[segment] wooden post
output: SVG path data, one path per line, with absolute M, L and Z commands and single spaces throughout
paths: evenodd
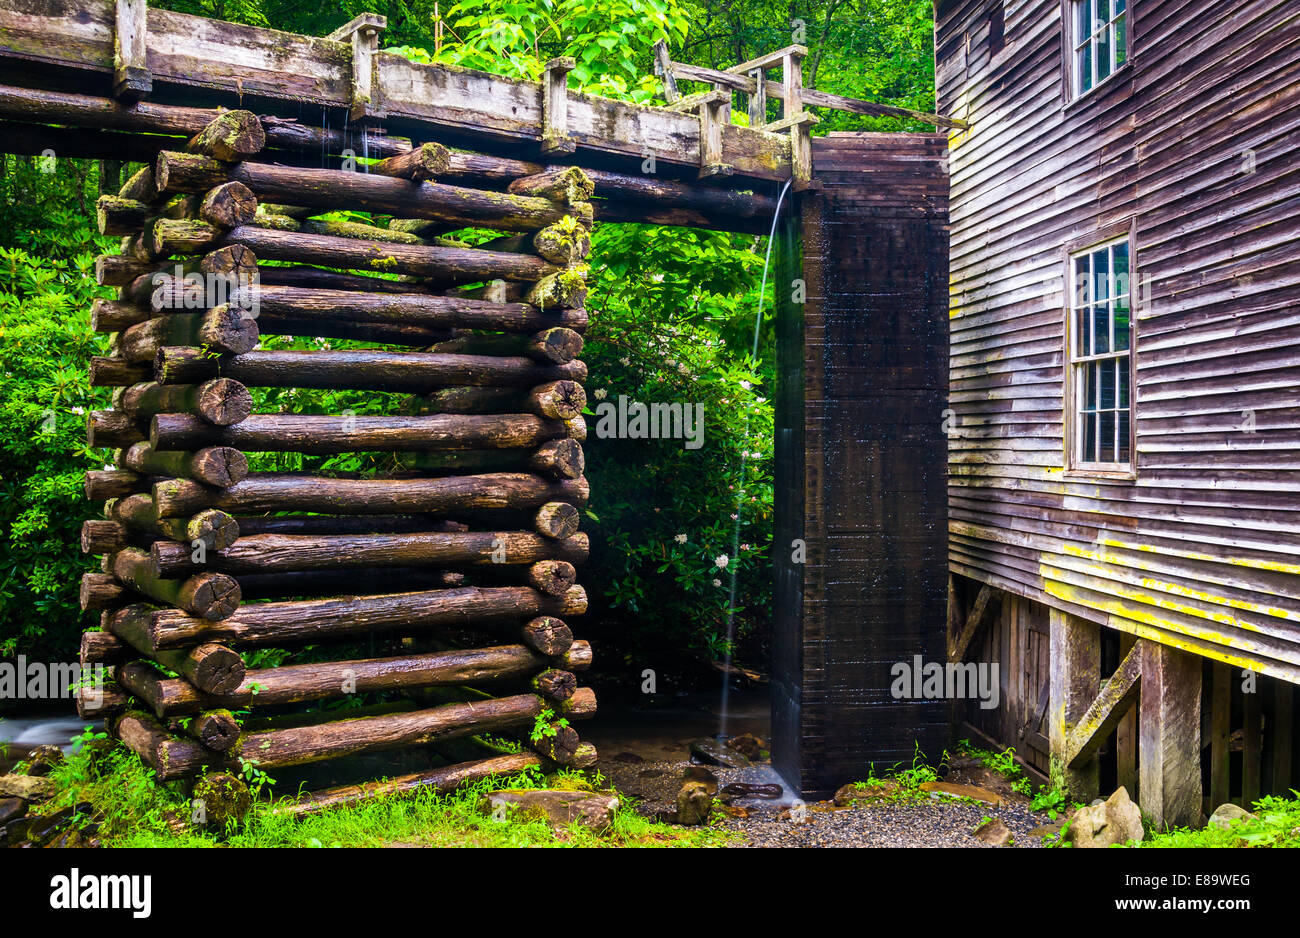
M 699 104 L 701 161 L 700 178 L 731 175 L 735 168 L 723 160 L 723 127 L 729 120 L 731 96 L 729 90 L 715 90 L 701 97 Z
M 1119 786 L 1126 788 L 1132 798 L 1136 799 L 1140 797 L 1138 770 L 1138 706 L 1133 706 L 1121 719 L 1117 728 L 1115 747 L 1117 763 L 1117 781 Z M 1132 649 L 1137 641 L 1135 637 L 1125 633 L 1120 635 L 1120 654 L 1121 662 Z
M 1142 687 L 1139 705 L 1139 804 L 1143 812 L 1158 826 L 1197 826 L 1202 816 L 1200 759 L 1202 658 L 1150 640 L 1142 639 Z
M 1231 671 L 1227 665 L 1216 662 L 1211 665 L 1212 669 L 1210 742 L 1210 811 L 1231 799 L 1229 740 L 1231 732 Z
M 1052 781 L 1066 789 L 1073 799 L 1087 802 L 1098 796 L 1099 768 L 1096 758 L 1088 758 L 1073 767 L 1069 767 L 1067 753 L 1074 725 L 1086 712 L 1097 696 L 1100 684 L 1100 626 L 1053 608 L 1050 613 L 1050 648 L 1051 710 L 1049 734 L 1051 749 Z
M 671 61 L 665 40 L 659 38 L 654 45 L 655 65 L 655 74 L 664 81 L 664 96 L 666 101 L 671 104 L 677 101 L 680 95 L 676 83 L 676 79 L 671 70 Z
M 568 105 L 567 76 L 576 66 L 576 61 L 571 57 L 566 56 L 553 59 L 546 64 L 542 87 L 542 111 L 543 129 L 541 151 L 546 154 L 566 154 L 576 152 L 576 143 L 568 136 Z
M 1292 785 L 1292 772 L 1294 718 L 1293 703 L 1294 699 L 1293 684 L 1279 681 L 1274 684 L 1274 724 L 1272 728 L 1273 750 L 1272 782 L 1271 787 L 1272 793 L 1285 793 Z
M 760 129 L 767 123 L 767 113 L 766 82 L 764 69 L 756 68 L 748 74 L 756 83 L 755 91 L 748 95 L 748 115 L 751 128 Z
M 379 47 L 379 34 L 386 26 L 386 16 L 366 12 L 332 32 L 327 38 L 335 41 L 350 42 L 352 50 L 352 81 L 350 118 L 357 121 L 382 118 L 387 114 L 379 102 L 379 91 L 374 59 Z
M 1250 680 L 1249 688 L 1243 684 L 1243 746 L 1241 806 L 1249 811 L 1261 794 L 1262 754 L 1261 691 L 1259 674 L 1239 672 L 1244 680 Z
M 148 96 L 152 90 L 152 76 L 146 64 L 147 30 L 147 0 L 116 0 L 115 9 L 114 54 L 114 96 L 123 102 L 134 103 Z

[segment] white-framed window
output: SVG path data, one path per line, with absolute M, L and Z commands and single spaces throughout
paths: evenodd
M 1083 95 L 1112 76 L 1128 57 L 1128 21 L 1127 0 L 1072 0 L 1074 11 L 1073 53 L 1075 97 Z
M 1130 241 L 1125 238 L 1094 246 L 1070 255 L 1070 306 L 1067 332 L 1069 377 L 1068 398 L 1071 434 L 1069 463 L 1073 469 L 1129 472 L 1133 468 L 1132 419 L 1132 355 L 1130 252 Z

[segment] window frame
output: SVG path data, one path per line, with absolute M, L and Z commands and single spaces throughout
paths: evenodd
M 1136 363 L 1138 347 L 1138 283 L 1134 221 L 1099 231 L 1088 237 L 1067 244 L 1062 253 L 1064 295 L 1063 312 L 1063 395 L 1062 400 L 1064 469 L 1067 476 L 1108 480 L 1134 480 L 1137 476 L 1137 422 L 1138 404 Z M 1078 256 L 1120 243 L 1128 246 L 1129 282 L 1127 296 L 1129 303 L 1129 339 L 1126 353 L 1103 353 L 1103 358 L 1112 359 L 1126 355 L 1129 383 L 1128 406 L 1128 460 L 1124 462 L 1086 462 L 1082 460 L 1082 448 L 1078 435 L 1080 424 L 1079 379 L 1075 376 L 1087 362 L 1100 360 L 1097 355 L 1076 357 L 1076 298 L 1074 264 Z
M 1125 60 L 1115 65 L 1107 76 L 1099 81 L 1094 79 L 1093 84 L 1087 89 L 1083 88 L 1077 53 L 1086 41 L 1095 49 L 1097 37 L 1101 31 L 1095 29 L 1086 37 L 1079 37 L 1078 12 L 1081 4 L 1088 4 L 1091 23 L 1097 0 L 1061 0 L 1062 34 L 1062 76 L 1066 103 L 1078 101 L 1089 96 L 1101 88 L 1108 85 L 1115 76 L 1122 74 L 1133 58 L 1134 52 L 1133 5 L 1136 0 L 1125 0 L 1125 9 L 1120 13 L 1113 14 L 1102 29 L 1110 31 L 1120 16 L 1124 16 Z M 1110 46 L 1113 59 L 1117 47 L 1112 32 Z M 1095 75 L 1095 53 L 1091 58 Z M 1109 0 L 1113 7 L 1117 0 Z

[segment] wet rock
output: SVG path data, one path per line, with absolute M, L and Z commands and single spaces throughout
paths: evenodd
M 720 792 L 720 796 L 729 799 L 749 798 L 770 799 L 779 799 L 783 793 L 782 785 L 775 784 L 760 784 L 737 782 L 726 785 Z
M 0 776 L 0 797 L 15 797 L 31 802 L 45 801 L 55 793 L 55 786 L 50 780 L 40 777 L 13 774 Z
M 983 843 L 996 847 L 1003 847 L 1009 845 L 1013 838 L 1012 833 L 1000 818 L 991 818 L 980 825 L 974 832 L 974 836 Z
M 932 795 L 969 798 L 997 806 L 1003 803 L 1002 797 L 994 792 L 982 787 L 942 781 L 923 782 L 919 787 Z
M 613 756 L 610 761 L 628 764 L 639 764 L 645 762 L 644 758 L 632 752 L 622 752 Z
M 835 793 L 832 800 L 837 807 L 848 807 L 865 802 L 889 797 L 897 793 L 899 789 L 898 783 L 892 780 L 880 780 L 871 784 L 859 783 L 851 783 L 840 787 Z
M 27 807 L 27 803 L 19 798 L 11 797 L 0 800 L 0 827 L 13 820 L 20 818 L 26 813 Z
M 27 757 L 28 765 L 27 774 L 31 776 L 42 777 L 48 774 L 50 770 L 64 761 L 65 757 L 63 752 L 59 747 L 51 745 L 41 745 L 32 749 Z
M 67 826 L 77 811 L 73 808 L 65 808 L 51 815 L 37 816 L 29 816 L 30 823 L 26 832 L 26 838 L 29 842 L 39 845 L 43 845 L 49 842 Z
M 1225 803 L 1216 808 L 1207 821 L 1207 826 L 1226 830 L 1230 829 L 1235 822 L 1256 819 L 1256 815 L 1233 803 Z
M 750 811 L 744 807 L 725 804 L 721 804 L 718 809 L 730 818 L 743 819 L 750 817 Z
M 693 741 L 690 745 L 690 753 L 692 758 L 706 764 L 732 768 L 745 768 L 751 764 L 749 759 L 743 754 L 732 749 L 722 741 L 707 737 Z
M 663 770 L 659 769 L 649 769 L 641 771 L 638 775 L 639 778 L 656 778 L 665 774 Z
M 1108 847 L 1133 841 L 1141 841 L 1144 836 L 1140 810 L 1131 800 L 1125 788 L 1121 786 L 1104 802 L 1079 809 L 1074 815 L 1066 832 L 1065 839 L 1080 848 Z
M 27 830 L 33 823 L 33 818 L 24 817 L 12 821 L 0 827 L 0 847 L 15 847 L 27 844 Z
M 619 805 L 618 797 L 612 795 L 579 791 L 544 789 L 540 790 L 501 790 L 486 794 L 480 803 L 480 810 L 490 815 L 504 810 L 505 816 L 525 821 L 539 819 L 546 820 L 557 833 L 576 823 L 596 833 L 607 832 L 611 825 L 613 812 Z
M 751 760 L 757 760 L 761 758 L 761 753 L 764 748 L 762 740 L 752 734 L 743 734 L 729 738 L 727 746 Z
M 712 805 L 713 799 L 704 782 L 696 781 L 685 781 L 677 796 L 677 823 L 684 825 L 699 825 L 707 822 Z
M 1064 822 L 1057 822 L 1038 826 L 1030 830 L 1026 835 L 1027 837 L 1038 838 L 1058 837 L 1064 827 Z
M 683 781 L 695 781 L 704 784 L 710 796 L 715 795 L 719 789 L 719 782 L 717 776 L 705 766 L 691 765 L 684 770 Z

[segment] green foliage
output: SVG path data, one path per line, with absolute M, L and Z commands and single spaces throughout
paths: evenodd
M 1254 818 L 1247 818 L 1233 823 L 1227 831 L 1213 826 L 1195 831 L 1185 828 L 1152 833 L 1139 845 L 1146 848 L 1231 847 L 1300 847 L 1300 792 L 1292 790 L 1291 797 L 1275 796 L 1264 797 L 1253 805 Z
M 0 374 L 0 637 L 0 654 L 23 654 L 66 660 L 80 626 L 77 593 L 79 577 L 92 563 L 79 553 L 77 530 L 86 512 L 82 474 L 104 464 L 107 453 L 89 451 L 85 444 L 85 413 L 106 405 L 106 394 L 89 389 L 85 371 L 89 357 L 106 353 L 106 342 L 89 331 L 89 312 L 92 298 L 106 294 L 93 280 L 94 257 L 109 243 L 93 231 L 94 174 L 85 164 L 3 157 L 4 174 L 0 184 L 0 351 L 5 365 Z

